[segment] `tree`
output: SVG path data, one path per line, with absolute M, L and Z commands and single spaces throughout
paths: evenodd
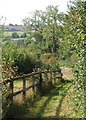
M 9 26 L 14 26 L 14 25 L 10 23 Z
M 80 108 L 81 109 L 83 108 L 84 110 L 84 98 L 85 79 L 86 75 L 85 74 L 86 70 L 85 65 L 86 67 L 85 62 L 85 46 L 86 42 L 85 44 L 86 34 L 85 35 L 86 27 L 86 2 L 75 1 L 74 3 L 73 1 L 71 7 L 70 5 L 68 6 L 69 8 L 68 12 L 65 14 L 64 15 L 63 19 L 63 23 L 62 23 L 64 27 L 63 26 L 64 39 L 64 43 L 63 41 L 64 47 L 65 48 L 60 51 L 66 51 L 64 52 L 71 54 L 69 55 L 75 54 L 77 58 L 76 61 L 73 66 L 74 71 L 75 75 L 74 86 L 75 86 L 74 91 L 74 96 L 76 92 L 77 94 L 77 96 L 75 96 L 74 101 L 76 105 L 76 107 Z M 69 57 L 70 59 L 70 56 Z
M 3 34 L 4 32 L 4 26 L 6 19 L 6 18 L 2 16 L 1 18 L 0 16 L 0 38 L 1 38 L 5 35 Z
M 48 41 L 50 40 L 52 43 L 52 52 L 56 52 L 58 47 L 58 7 L 57 6 L 53 7 L 55 6 L 48 6 L 46 9 L 46 17 L 47 15 L 46 20 L 46 27 L 44 29 L 44 34 L 43 32 L 45 39 L 46 37 L 47 42 Z
M 12 33 L 12 38 L 19 38 L 19 35 L 16 33 Z
M 25 34 L 24 32 L 21 36 L 21 38 L 26 38 L 27 36 L 26 32 Z
M 33 17 L 31 18 L 26 18 L 23 20 L 25 25 L 29 28 L 27 29 L 33 31 L 32 33 L 34 33 L 34 37 L 35 37 L 37 41 L 39 41 L 43 43 L 45 42 L 47 47 L 49 47 L 50 50 L 50 47 L 52 52 L 56 52 L 58 47 L 58 30 L 57 32 L 58 26 L 58 8 L 57 6 L 53 7 L 55 6 L 48 6 L 45 11 L 37 10 L 35 11 Z

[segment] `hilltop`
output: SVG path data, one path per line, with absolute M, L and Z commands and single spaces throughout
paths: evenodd
M 25 27 L 26 26 L 18 25 L 6 25 L 5 27 L 4 25 L 4 30 L 7 31 L 24 31 Z

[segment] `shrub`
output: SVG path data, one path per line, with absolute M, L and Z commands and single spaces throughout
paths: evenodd
M 2 55 L 3 60 L 3 64 L 4 62 L 5 64 L 8 69 L 9 72 L 9 69 L 13 69 L 17 75 L 20 74 L 25 74 L 33 72 L 34 68 L 37 72 L 37 69 L 41 66 L 41 62 L 36 59 L 35 55 L 32 54 L 28 52 L 28 49 L 25 49 L 21 47 L 22 48 L 17 48 L 17 46 L 15 46 L 12 44 L 8 44 L 10 43 L 6 44 L 3 48 L 2 53 L 3 51 L 3 57 Z M 11 77 L 11 73 L 9 73 L 10 75 Z
M 26 33 L 23 33 L 21 36 L 21 38 L 26 38 L 27 37 Z
M 19 38 L 19 35 L 16 33 L 12 33 L 12 38 Z
M 37 62 L 28 55 L 23 54 L 25 53 L 18 54 L 18 52 L 16 58 L 14 58 L 14 62 L 13 66 L 17 67 L 17 73 L 20 74 L 25 74 L 33 72 L 34 67 L 35 68 L 36 63 Z

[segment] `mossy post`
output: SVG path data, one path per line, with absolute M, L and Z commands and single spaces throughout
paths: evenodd
M 63 78 L 62 77 L 63 75 L 60 68 L 58 72 L 59 72 L 59 77 L 58 78 L 60 82 L 64 83 L 65 82 Z
M 33 86 L 32 85 L 33 94 L 34 99 L 36 95 L 35 83 L 35 76 L 33 74 L 32 78 L 32 82 Z
M 42 73 L 40 72 L 39 76 L 40 74 L 40 80 L 39 81 L 41 89 L 42 87 L 42 81 L 43 83 Z
M 14 116 L 12 115 L 14 114 L 12 110 L 13 108 L 13 86 L 14 88 L 13 83 L 13 79 L 10 83 L 10 87 L 11 97 L 9 97 L 9 102 L 11 102 L 11 103 L 7 112 L 8 117 L 10 115 L 10 116 Z M 9 114 L 9 113 L 10 113 L 10 114 Z
M 52 78 L 53 80 L 52 74 L 52 70 L 50 73 L 50 79 L 49 84 L 52 85 Z
M 13 100 L 13 95 L 12 95 L 13 93 L 13 81 L 11 81 L 10 84 L 10 90 L 12 97 L 11 95 L 11 98 L 9 98 L 12 102 Z
M 42 74 L 40 71 L 39 78 L 39 88 L 38 88 L 41 93 L 42 90 L 42 85 L 43 81 Z
M 25 100 L 26 94 L 26 78 L 23 78 L 23 100 Z

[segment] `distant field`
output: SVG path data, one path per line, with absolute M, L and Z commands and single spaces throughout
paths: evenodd
M 7 36 L 11 36 L 12 34 L 12 33 L 16 32 L 19 36 L 23 34 L 25 32 L 21 31 L 6 31 L 3 33 Z

